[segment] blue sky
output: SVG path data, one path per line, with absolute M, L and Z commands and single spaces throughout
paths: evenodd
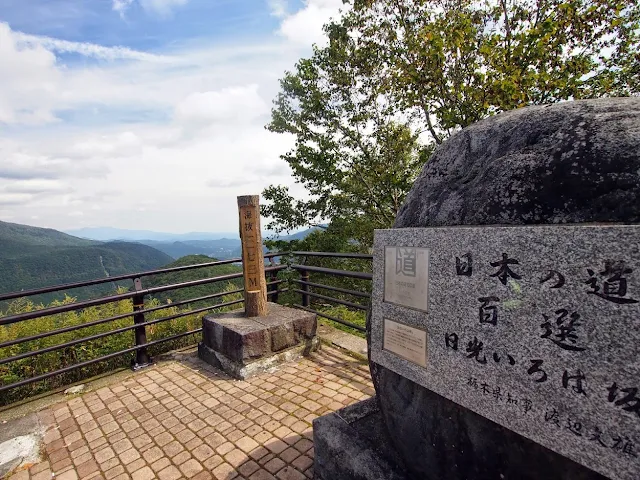
M 265 131 L 272 100 L 278 92 L 278 79 L 302 57 L 310 55 L 312 43 L 323 44 L 322 24 L 339 14 L 340 0 L 0 0 L 0 62 L 3 66 L 3 80 L 0 84 L 0 220 L 61 229 L 101 226 L 169 231 L 230 231 L 236 227 L 235 196 L 258 193 L 271 183 L 290 185 L 296 191 L 286 164 L 278 158 L 292 146 L 292 139 Z
M 269 3 L 262 0 L 188 0 L 134 2 L 105 0 L 2 0 L 2 16 L 14 29 L 36 35 L 43 35 L 76 42 L 88 42 L 108 46 L 126 46 L 136 50 L 161 51 L 174 45 L 197 38 L 223 41 L 229 38 L 267 34 L 277 29 L 279 22 Z M 304 7 L 303 2 L 293 1 L 287 4 L 287 8 L 296 11 Z

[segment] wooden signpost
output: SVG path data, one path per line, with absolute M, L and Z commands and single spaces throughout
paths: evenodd
M 243 264 L 245 316 L 250 317 L 263 316 L 268 314 L 266 282 L 264 271 L 264 262 L 260 224 L 259 195 L 249 195 L 247 196 L 238 196 L 237 200 L 239 212 L 239 222 Z

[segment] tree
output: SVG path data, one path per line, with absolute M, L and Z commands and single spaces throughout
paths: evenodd
M 435 144 L 439 144 L 457 130 L 495 113 L 528 105 L 605 96 L 638 95 L 640 87 L 640 6 L 633 1 L 599 0 L 487 0 L 482 2 L 466 0 L 354 0 L 352 7 L 341 19 L 325 26 L 329 46 L 315 49 L 311 58 L 299 60 L 294 73 L 287 73 L 281 81 L 281 91 L 274 103 L 268 130 L 295 135 L 295 148 L 281 157 L 290 165 L 295 179 L 307 189 L 309 200 L 295 200 L 284 186 L 269 186 L 262 194 L 269 203 L 262 212 L 272 218 L 269 228 L 287 230 L 323 221 L 363 247 L 370 247 L 373 229 L 390 227 L 408 191 Z
M 295 200 L 285 186 L 270 186 L 262 194 L 271 203 L 263 207 L 263 214 L 273 219 L 268 228 L 279 231 L 331 221 L 330 230 L 340 230 L 340 237 L 355 241 L 364 248 L 372 244 L 373 228 L 390 228 L 406 194 L 428 154 L 428 149 L 420 146 L 417 131 L 396 115 L 397 111 L 370 83 L 373 76 L 368 74 L 373 65 L 363 51 L 359 50 L 345 27 L 339 24 L 331 24 L 325 28 L 331 43 L 325 48 L 315 48 L 313 57 L 297 62 L 295 73 L 287 73 L 281 81 L 281 91 L 274 103 L 271 123 L 266 127 L 271 131 L 296 135 L 295 148 L 282 157 L 290 166 L 297 181 L 304 185 L 312 198 L 305 200 Z
M 362 49 L 376 52 L 383 65 L 378 82 L 403 110 L 420 114 L 434 141 L 440 143 L 454 131 L 495 113 L 534 104 L 545 104 L 565 100 L 637 94 L 640 90 L 640 5 L 632 0 L 489 0 L 482 2 L 467 0 L 355 0 L 354 8 L 343 20 L 351 34 L 360 37 Z

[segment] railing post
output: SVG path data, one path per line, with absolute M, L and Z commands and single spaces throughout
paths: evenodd
M 274 303 L 278 303 L 279 291 L 278 285 L 276 284 L 270 286 L 270 291 L 269 293 L 270 297 L 270 301 Z M 274 270 L 269 273 L 269 281 L 274 282 L 278 280 L 278 270 Z M 272 257 L 270 260 L 270 266 L 275 266 L 275 263 Z
M 133 298 L 134 324 L 145 323 L 144 313 L 135 313 L 144 309 L 144 294 L 141 293 L 134 296 Z M 137 350 L 135 360 L 132 360 L 132 369 L 135 370 L 145 367 L 151 364 L 151 359 L 148 354 L 146 347 Z M 135 346 L 146 345 L 147 342 L 145 326 L 134 328 L 135 334 Z M 134 278 L 134 288 L 136 292 L 142 291 L 142 286 L 140 278 Z
M 310 297 L 307 293 L 303 293 L 302 296 L 302 306 L 307 307 L 311 306 L 310 305 Z M 300 277 L 301 281 L 306 282 L 310 281 L 309 280 L 309 272 L 306 270 L 300 270 Z M 308 292 L 309 290 L 309 286 L 305 284 L 301 284 L 301 288 L 304 292 Z

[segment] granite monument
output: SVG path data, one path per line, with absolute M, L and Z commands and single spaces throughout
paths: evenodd
M 335 454 L 327 437 L 350 432 L 365 440 L 381 468 L 395 479 L 640 479 L 640 367 L 637 326 L 640 315 L 640 123 L 640 99 L 599 99 L 525 108 L 497 115 L 463 129 L 437 148 L 411 190 L 391 230 L 377 232 L 374 251 L 374 287 L 368 325 L 370 365 L 378 406 L 356 420 L 355 411 L 339 412 L 328 422 L 317 421 L 317 442 Z M 342 469 L 315 447 L 320 478 L 385 478 L 352 464 Z M 383 429 L 368 426 L 371 435 L 358 431 L 380 419 Z
M 640 99 L 623 98 L 581 101 L 530 107 L 504 113 L 477 123 L 459 132 L 436 150 L 416 181 L 395 221 L 394 229 L 473 225 L 593 224 L 640 223 Z M 381 413 L 390 438 L 414 478 L 447 478 L 600 479 L 606 476 L 542 445 L 376 362 L 372 358 L 370 365 Z M 460 259 L 460 268 L 464 268 L 466 251 L 451 249 Z M 505 248 L 496 257 L 481 259 L 490 262 L 500 261 Z M 636 336 L 632 329 L 628 333 L 630 342 Z M 571 244 L 571 238 L 564 238 L 559 243 Z M 475 391 L 461 385 L 471 395 Z M 532 356 L 528 361 L 545 359 Z

